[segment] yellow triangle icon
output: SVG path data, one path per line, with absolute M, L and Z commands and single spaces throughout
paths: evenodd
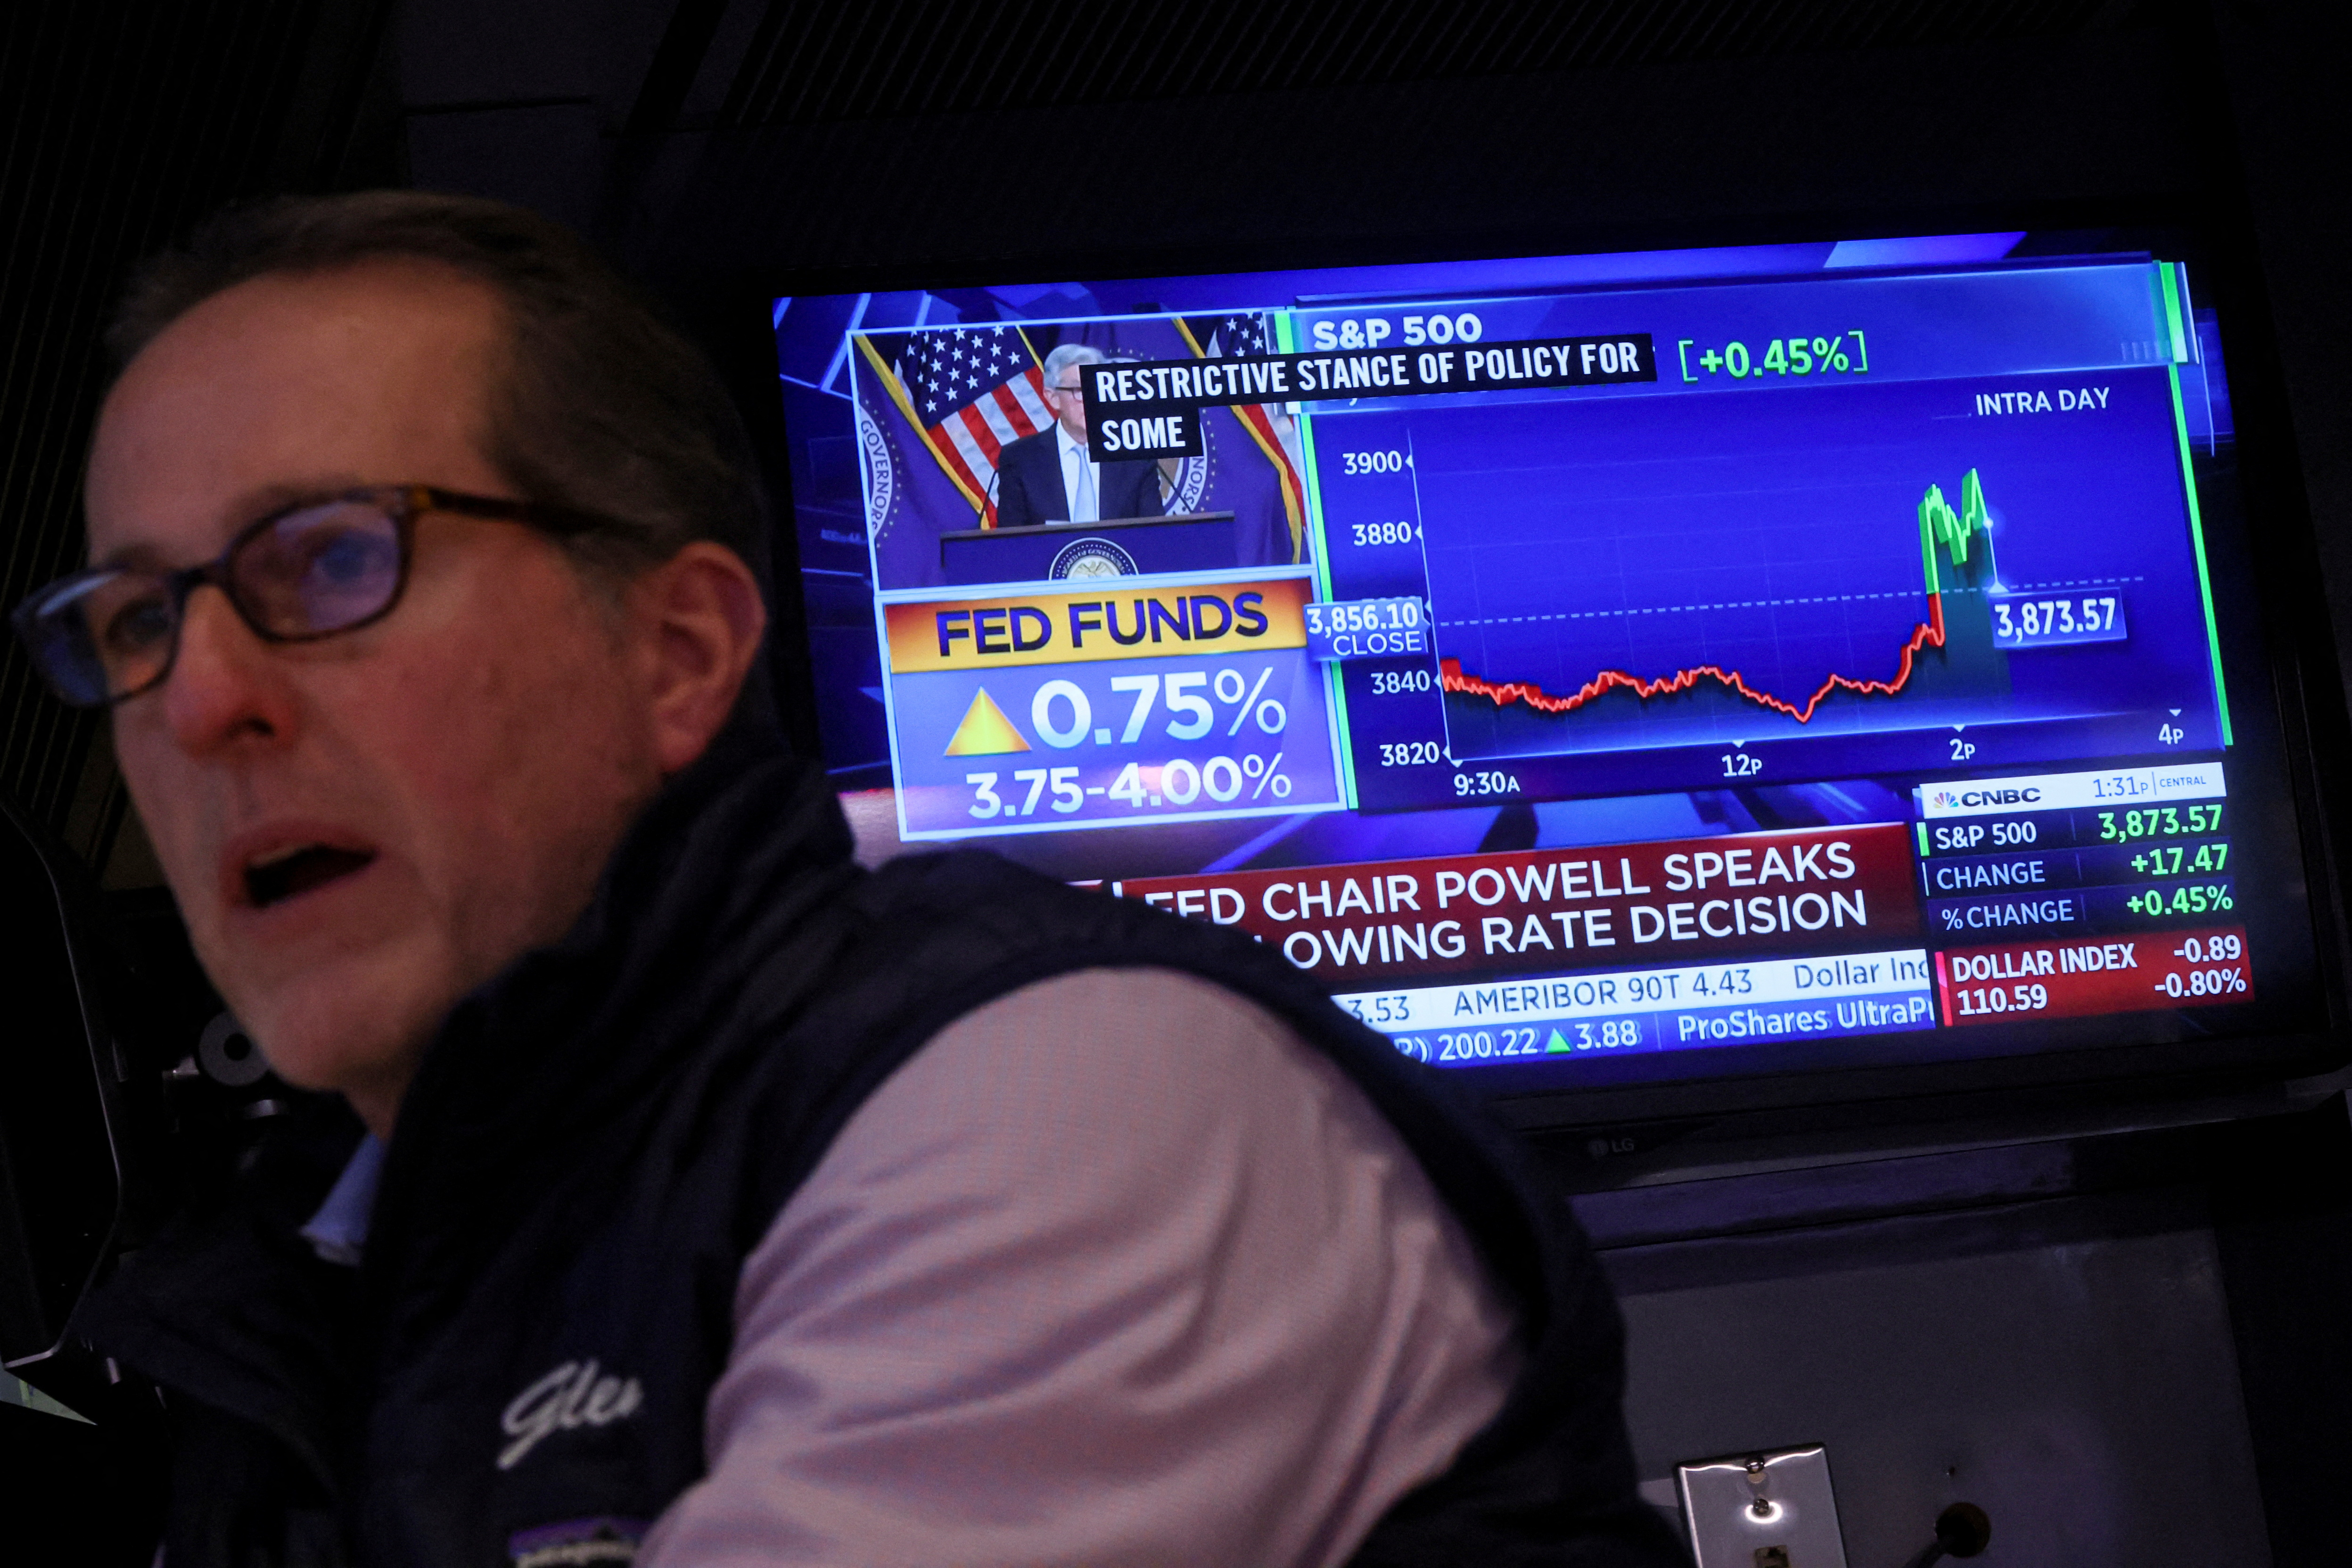
M 950 757 L 997 755 L 1030 751 L 1032 747 L 982 687 L 977 693 L 943 753 Z

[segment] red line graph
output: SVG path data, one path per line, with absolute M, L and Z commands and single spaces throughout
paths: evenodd
M 1499 707 L 1521 701 L 1535 710 L 1549 714 L 1568 713 L 1612 690 L 1628 688 L 1643 700 L 1693 689 L 1703 678 L 1717 680 L 1748 701 L 1808 724 L 1821 703 L 1836 690 L 1847 690 L 1862 695 L 1896 695 L 1914 674 L 1917 653 L 1925 646 L 1943 647 L 1946 638 L 1941 594 L 1929 594 L 1930 620 L 1916 626 L 1901 654 L 1898 671 L 1890 680 L 1863 680 L 1832 673 L 1801 706 L 1777 695 L 1750 687 L 1740 673 L 1708 664 L 1685 669 L 1656 680 L 1646 680 L 1623 671 L 1602 671 L 1572 695 L 1555 696 L 1531 682 L 1492 683 L 1463 671 L 1458 659 L 1441 659 L 1441 686 L 1444 691 L 1488 697 Z

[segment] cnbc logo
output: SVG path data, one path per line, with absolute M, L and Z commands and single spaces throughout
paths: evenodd
M 1927 815 L 1941 816 L 2037 809 L 2046 804 L 2045 790 L 2040 782 L 2018 784 L 1996 784 L 1980 787 L 1945 786 L 1929 789 L 1923 787 L 1919 798 Z
M 1956 799 L 1958 805 L 1964 808 L 2013 806 L 2039 802 L 2042 793 L 2038 788 L 2029 787 L 1962 791 Z

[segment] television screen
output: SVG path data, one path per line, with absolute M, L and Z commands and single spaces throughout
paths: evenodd
M 2071 236 L 2010 234 L 804 296 L 773 299 L 795 533 L 824 754 L 869 854 L 966 842 L 1264 940 L 1410 1055 L 1505 1093 L 2189 1042 L 2226 1054 L 2229 1040 L 2311 1027 L 2319 1004 L 2305 862 L 2256 596 L 2217 322 L 2188 256 Z

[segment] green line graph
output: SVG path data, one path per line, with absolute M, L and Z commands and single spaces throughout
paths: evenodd
M 1937 547 L 1941 546 L 1956 570 L 1968 566 L 1974 541 L 1981 535 L 1985 570 L 1978 575 L 1986 581 L 1997 581 L 1989 514 L 1978 469 L 1971 467 L 1962 478 L 1960 507 L 1956 513 L 1938 485 L 1930 484 L 1917 509 L 1926 591 L 1931 596 L 1942 592 L 1941 576 L 1937 559 Z

